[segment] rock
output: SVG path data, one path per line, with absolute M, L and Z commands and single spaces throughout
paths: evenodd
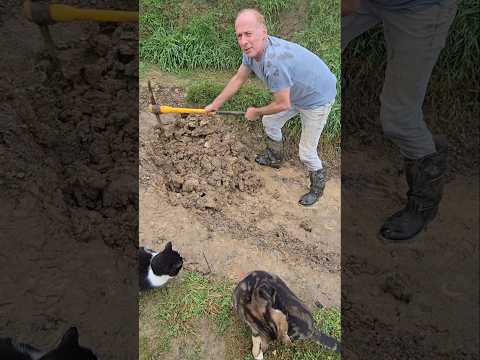
M 301 228 L 307 232 L 311 232 L 312 230 L 312 226 L 310 222 L 306 220 L 305 220 L 301 222 L 299 226 L 301 227 L 299 228 Z
M 117 208 L 126 206 L 130 203 L 134 203 L 135 201 L 134 197 L 136 196 L 138 187 L 136 178 L 127 174 L 125 174 L 113 179 L 107 187 L 103 194 L 103 207 L 112 207 Z
M 185 180 L 184 184 L 183 182 L 182 191 L 185 192 L 191 192 L 197 189 L 200 184 L 198 180 L 194 178 L 190 178 L 190 179 Z
M 169 125 L 174 124 L 176 123 L 178 119 L 178 115 L 171 113 L 167 113 L 163 114 L 160 114 L 160 123 L 163 125 Z
M 204 209 L 208 209 L 217 210 L 219 209 L 216 201 L 212 196 L 206 195 L 202 197 L 200 197 L 197 201 L 197 208 Z

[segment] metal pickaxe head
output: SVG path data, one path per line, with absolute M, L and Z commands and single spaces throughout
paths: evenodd
M 42 0 L 26 0 L 24 3 L 24 13 L 27 19 L 37 24 L 41 31 L 42 37 L 43 37 L 48 51 L 53 60 L 58 64 L 58 59 L 56 55 L 55 49 L 55 45 L 51 36 L 48 25 L 54 23 L 50 16 L 50 13 L 48 1 Z
M 46 43 L 48 49 L 53 58 L 58 61 L 58 59 L 55 54 L 55 45 L 52 39 L 48 26 L 49 25 L 60 22 L 86 21 L 109 22 L 138 22 L 138 12 L 132 11 L 107 10 L 99 9 L 84 9 L 61 4 L 52 4 L 47 0 L 26 0 L 24 3 L 24 13 L 27 19 L 39 25 L 43 37 Z

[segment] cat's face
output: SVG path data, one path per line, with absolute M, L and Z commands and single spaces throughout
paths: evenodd
M 43 356 L 38 360 L 61 360 L 65 359 L 74 360 L 97 360 L 96 356 L 90 349 L 83 347 L 79 345 L 79 337 L 77 329 L 74 327 L 72 327 L 64 334 L 58 346 L 53 350 Z
M 177 276 L 183 265 L 183 259 L 177 251 L 173 250 L 171 242 L 168 242 L 164 250 L 152 258 L 151 262 L 151 266 L 154 273 L 158 276 L 167 275 L 172 277 Z

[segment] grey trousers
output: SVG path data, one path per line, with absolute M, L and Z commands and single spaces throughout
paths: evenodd
M 432 136 L 423 119 L 422 107 L 427 87 L 432 70 L 445 43 L 449 28 L 456 14 L 456 3 L 452 1 L 447 1 L 442 4 L 397 11 L 387 10 L 376 6 L 365 0 L 354 14 L 342 18 L 342 52 L 350 41 L 379 23 L 383 24 L 387 53 L 387 65 L 384 83 L 380 98 L 381 102 L 380 118 L 385 136 L 391 139 L 400 149 L 403 156 L 410 159 L 417 159 L 436 152 Z
M 299 144 L 299 158 L 309 171 L 316 171 L 323 168 L 322 163 L 318 155 L 318 143 L 324 127 L 328 119 L 333 103 L 332 102 L 324 106 L 309 110 L 292 107 L 291 109 L 277 113 L 277 114 L 263 116 L 262 121 L 266 135 L 271 139 L 278 141 L 282 141 L 282 128 L 289 119 L 300 113 L 302 129 Z

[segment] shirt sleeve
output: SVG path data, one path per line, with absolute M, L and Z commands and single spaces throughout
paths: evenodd
M 291 78 L 290 72 L 286 64 L 278 63 L 274 65 L 266 75 L 266 81 L 269 88 L 272 92 L 277 92 L 293 86 L 293 82 Z
M 247 66 L 250 70 L 252 70 L 251 61 L 253 61 L 249 58 L 248 57 L 244 52 L 242 55 L 242 64 Z

